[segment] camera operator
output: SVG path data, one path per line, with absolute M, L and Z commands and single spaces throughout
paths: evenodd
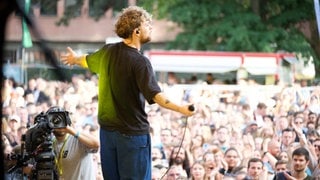
M 28 178 L 45 180 L 43 179 L 76 180 L 81 179 L 96 180 L 96 173 L 94 163 L 93 153 L 97 152 L 100 146 L 100 144 L 97 138 L 89 133 L 77 131 L 71 124 L 69 112 L 58 106 L 52 106 L 46 113 L 42 112 L 36 116 L 34 120 L 35 124 L 29 128 L 21 138 L 21 145 L 17 146 L 12 154 L 8 149 L 7 164 L 7 178 L 12 179 L 21 179 Z
M 60 179 L 71 180 L 84 179 L 88 180 L 92 180 L 96 179 L 96 175 L 94 167 L 93 157 L 92 153 L 97 152 L 100 146 L 98 139 L 94 136 L 88 133 L 75 130 L 72 126 L 67 126 L 64 128 L 54 129 L 53 132 L 55 138 L 53 142 L 53 147 L 55 155 L 55 161 Z

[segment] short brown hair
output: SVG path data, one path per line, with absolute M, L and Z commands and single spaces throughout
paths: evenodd
M 122 12 L 118 18 L 118 19 L 115 25 L 115 33 L 120 37 L 124 39 L 131 37 L 132 34 L 134 30 L 140 26 L 143 21 L 150 21 L 152 20 L 152 16 L 144 9 L 142 7 L 134 6 L 130 6 L 128 7 L 123 9 Z

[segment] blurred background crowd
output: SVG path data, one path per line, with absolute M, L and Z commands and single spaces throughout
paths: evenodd
M 291 153 L 298 147 L 302 146 L 309 149 L 311 160 L 306 171 L 310 176 L 319 177 L 320 143 L 320 87 L 308 85 L 307 81 L 297 81 L 291 86 L 280 85 L 264 86 L 258 84 L 253 81 L 245 80 L 233 86 L 229 86 L 217 81 L 196 80 L 183 84 L 178 84 L 179 80 L 173 76 L 165 83 L 159 83 L 163 90 L 171 100 L 178 103 L 193 104 L 196 108 L 195 116 L 187 118 L 182 116 L 178 113 L 163 109 L 157 105 L 147 105 L 146 109 L 151 127 L 153 172 L 153 179 L 175 179 L 179 176 L 188 179 L 216 179 L 220 169 L 232 168 L 234 177 L 248 174 L 247 165 L 250 159 L 257 158 L 263 161 L 264 165 L 262 172 L 270 180 L 278 170 L 291 170 Z M 81 74 L 73 76 L 71 82 L 50 81 L 40 78 L 29 79 L 27 84 L 17 84 L 13 78 L 9 78 L 4 81 L 2 92 L 2 136 L 4 153 L 9 154 L 14 152 L 14 148 L 21 144 L 21 137 L 33 123 L 35 116 L 42 112 L 46 112 L 49 107 L 57 105 L 65 108 L 70 114 L 72 125 L 79 130 L 89 132 L 99 137 L 99 125 L 97 121 L 97 104 L 98 100 L 97 83 L 98 77 L 94 75 L 86 76 Z M 94 157 L 96 163 L 97 179 L 103 179 L 101 174 L 99 152 Z M 277 168 L 280 163 L 284 168 Z

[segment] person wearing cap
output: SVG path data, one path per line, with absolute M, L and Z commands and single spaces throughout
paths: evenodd
M 243 133 L 246 134 L 250 134 L 254 136 L 256 136 L 256 135 L 258 131 L 258 125 L 256 121 L 252 120 L 253 121 L 248 122 L 244 129 L 243 128 Z
M 17 115 L 13 115 L 8 118 L 8 125 L 9 129 L 8 132 L 4 133 L 4 134 L 7 138 L 8 139 L 11 146 L 14 147 L 18 145 L 19 145 L 21 137 L 18 137 L 18 130 L 20 126 L 20 117 Z

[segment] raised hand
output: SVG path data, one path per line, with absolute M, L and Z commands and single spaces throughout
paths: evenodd
M 60 58 L 62 62 L 66 65 L 73 65 L 77 64 L 78 66 L 79 62 L 78 63 L 79 59 L 79 56 L 71 49 L 73 48 L 67 47 L 67 53 L 63 55 L 62 54 Z

